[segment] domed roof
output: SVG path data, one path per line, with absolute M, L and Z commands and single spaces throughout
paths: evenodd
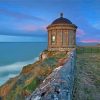
M 63 13 L 61 13 L 60 16 L 60 18 L 58 18 L 51 23 L 54 24 L 71 24 L 73 23 L 69 20 L 65 18 L 63 18 Z

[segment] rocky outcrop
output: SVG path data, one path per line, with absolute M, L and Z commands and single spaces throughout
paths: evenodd
M 75 59 L 75 50 L 72 50 L 71 53 L 70 51 L 68 55 L 70 56 L 66 59 L 64 59 L 62 60 L 61 58 L 60 62 L 63 62 L 62 66 L 60 66 L 54 69 L 53 71 L 43 82 L 30 96 L 26 97 L 26 100 L 71 100 L 73 87 L 74 75 Z

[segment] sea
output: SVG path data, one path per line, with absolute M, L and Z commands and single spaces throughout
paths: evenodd
M 39 57 L 39 56 L 43 50 L 47 49 L 47 43 L 45 42 L 42 43 L 41 41 L 41 43 L 37 42 L 1 42 L 0 45 L 0 86 L 5 83 L 5 82 L 11 78 L 12 78 L 18 75 L 21 71 L 24 65 L 25 66 L 29 64 L 33 63 L 40 58 Z

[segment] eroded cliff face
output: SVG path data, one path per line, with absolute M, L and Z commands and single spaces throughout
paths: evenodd
M 39 84 L 41 84 L 44 79 L 50 74 L 51 74 L 52 71 L 59 66 L 63 65 L 67 59 L 66 59 L 68 55 L 67 56 L 67 52 L 55 52 L 45 51 L 42 53 L 46 56 L 45 57 L 41 56 L 39 60 L 34 63 L 23 67 L 23 68 L 20 74 L 14 78 L 12 78 L 5 83 L 5 84 L 0 87 L 0 98 L 2 98 L 4 100 L 25 100 L 25 97 L 29 96 L 36 88 L 37 86 L 38 88 Z
M 26 97 L 26 99 L 24 100 L 72 100 L 72 95 L 74 79 L 74 75 L 75 61 L 76 56 L 75 54 L 75 50 L 70 52 L 69 52 L 68 56 L 69 55 L 67 59 L 63 59 L 62 61 L 61 59 L 58 61 L 62 62 L 62 64 L 60 63 L 61 65 L 53 70 L 51 74 L 41 83 L 43 84 L 40 84 L 38 88 L 37 87 L 35 91 L 33 91 L 33 92 L 30 96 Z

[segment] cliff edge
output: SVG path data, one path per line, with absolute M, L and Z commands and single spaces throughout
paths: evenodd
M 57 68 L 59 69 L 59 66 L 62 66 L 68 59 L 67 60 L 68 56 L 68 52 L 56 52 L 50 51 L 44 50 L 46 51 L 43 51 L 41 55 L 39 60 L 34 63 L 23 67 L 23 68 L 20 74 L 14 78 L 9 79 L 5 84 L 0 87 L 0 99 L 5 100 L 25 100 L 26 97 L 30 96 L 35 89 L 40 85 L 47 76 L 51 74 L 54 69 Z
M 69 53 L 67 59 L 64 63 L 64 64 L 54 69 L 52 73 L 41 83 L 43 84 L 40 84 L 38 88 L 34 91 L 33 92 L 30 96 L 26 97 L 26 100 L 72 100 L 73 85 L 74 81 L 74 73 L 75 63 L 75 59 L 76 55 L 75 54 L 75 50 L 74 50 L 70 52 Z

